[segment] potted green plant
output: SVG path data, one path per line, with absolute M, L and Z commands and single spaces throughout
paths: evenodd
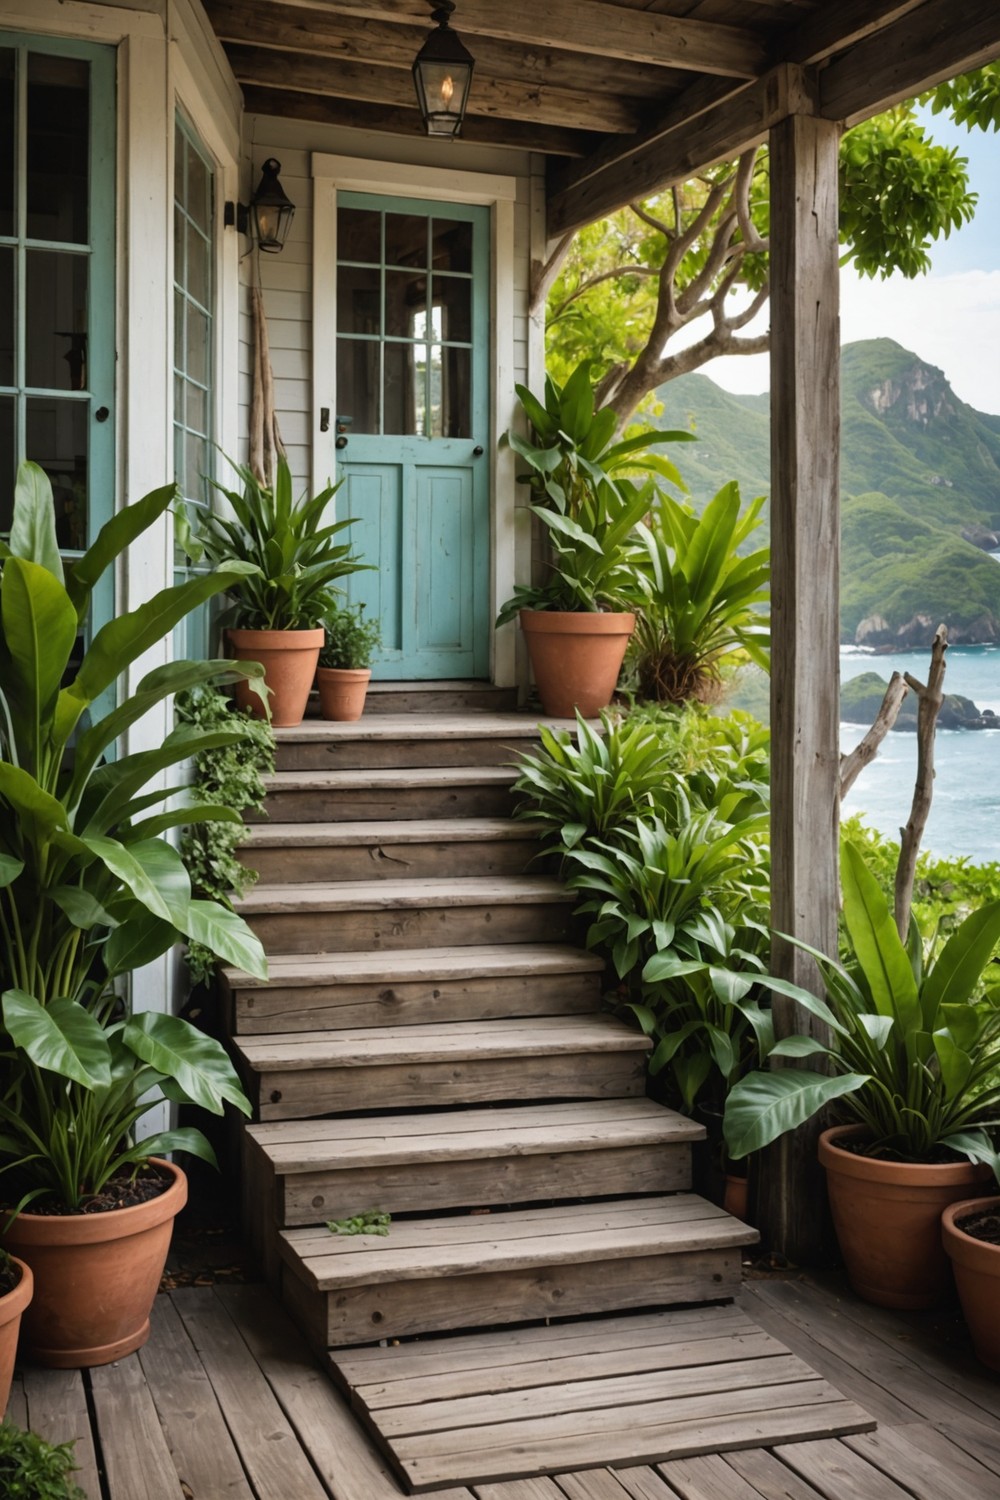
M 189 503 L 178 516 L 177 538 L 193 562 L 225 568 L 235 560 L 252 565 L 228 591 L 233 602 L 219 622 L 225 625 L 235 654 L 263 663 L 273 725 L 277 727 L 299 724 L 304 714 L 324 639 L 323 621 L 335 601 L 337 580 L 365 567 L 345 542 L 336 540 L 353 520 L 326 521 L 326 510 L 340 485 L 329 485 L 317 494 L 293 500 L 292 481 L 287 461 L 281 457 L 273 488 L 262 483 L 248 467 L 232 465 L 244 484 L 241 491 L 214 484 L 232 510 L 229 516 Z M 261 702 L 237 685 L 237 701 L 260 715 L 264 710 Z
M 615 441 L 617 416 L 610 408 L 596 409 L 589 360 L 578 366 L 562 388 L 549 376 L 542 403 L 523 386 L 516 387 L 520 404 L 535 437 L 533 442 L 510 430 L 504 439 L 529 468 L 525 479 L 533 493 L 532 511 L 546 531 L 550 554 L 547 578 L 538 586 L 519 585 L 498 613 L 498 627 L 519 617 L 545 713 L 570 718 L 576 709 L 591 718 L 610 702 L 635 620 L 634 608 L 641 598 L 631 543 L 633 532 L 653 504 L 652 485 L 637 486 L 629 475 L 655 472 L 683 487 L 677 469 L 662 456 L 649 453 L 651 445 L 692 439 L 692 433 L 649 430 Z
M 842 848 L 842 890 L 850 960 L 845 965 L 813 952 L 825 983 L 829 1004 L 797 986 L 773 978 L 762 981 L 774 991 L 792 997 L 829 1026 L 834 1043 L 828 1048 L 812 1038 L 789 1036 L 770 1049 L 770 1058 L 823 1057 L 826 1072 L 796 1067 L 752 1072 L 733 1087 L 726 1102 L 724 1129 L 729 1154 L 737 1159 L 761 1148 L 835 1102 L 847 1121 L 822 1132 L 819 1157 L 825 1166 L 835 1226 L 852 1285 L 867 1300 L 894 1307 L 931 1306 L 947 1284 L 948 1269 L 940 1238 L 939 1218 L 946 1205 L 967 1197 L 993 1173 L 1000 1179 L 1000 1162 L 992 1135 L 1000 1099 L 1000 989 L 990 983 L 993 952 L 1000 937 L 1000 902 L 991 902 L 967 917 L 939 951 L 928 956 L 914 921 L 904 945 L 882 892 L 854 844 Z
M 344 722 L 355 721 L 362 716 L 371 670 L 372 657 L 381 644 L 381 627 L 378 619 L 365 619 L 364 603 L 354 606 L 332 607 L 324 618 L 325 641 L 320 653 L 317 677 L 321 714 L 325 719 Z
M 22 1314 L 32 1299 L 33 1279 L 29 1265 L 0 1248 L 0 1419 L 6 1411 L 12 1380 Z
M 166 836 L 175 826 L 238 816 L 225 806 L 177 803 L 160 778 L 205 745 L 236 742 L 240 726 L 209 733 L 181 724 L 156 749 L 112 755 L 121 735 L 170 695 L 201 683 L 260 677 L 257 664 L 179 661 L 152 669 L 117 707 L 99 715 L 96 704 L 126 670 L 194 608 L 247 575 L 250 565 L 239 562 L 166 590 L 96 630 L 77 666 L 71 665 L 94 585 L 130 543 L 140 538 L 177 497 L 171 485 L 116 513 L 83 557 L 65 568 L 57 547 L 51 490 L 43 471 L 28 463 L 19 470 L 9 544 L 0 544 L 0 1050 L 0 1180 L 3 1186 L 2 1242 L 32 1267 L 36 1290 L 23 1327 L 33 1359 L 62 1366 L 107 1362 L 142 1343 L 174 1219 L 187 1194 L 183 1172 L 155 1154 L 180 1149 L 214 1160 L 200 1131 L 174 1128 L 138 1142 L 134 1128 L 155 1102 L 192 1103 L 221 1115 L 226 1102 L 248 1114 L 249 1106 L 222 1046 L 177 1017 L 132 1009 L 122 991 L 130 973 L 166 952 L 181 936 L 204 944 L 225 960 L 266 978 L 262 947 L 241 919 L 214 901 L 194 900 L 185 864 Z

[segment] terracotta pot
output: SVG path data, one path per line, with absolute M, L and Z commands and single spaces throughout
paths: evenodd
M 993 1370 L 1000 1371 L 1000 1246 L 975 1238 L 962 1230 L 956 1221 L 983 1209 L 1000 1210 L 1000 1197 L 965 1199 L 944 1209 L 941 1220 L 944 1249 L 950 1258 L 963 1311 L 978 1358 Z
M 576 709 L 586 718 L 594 717 L 611 702 L 628 641 L 635 627 L 635 615 L 630 613 L 569 613 L 523 610 L 520 619 L 544 713 L 553 717 L 572 718 Z
M 371 669 L 346 669 L 326 668 L 321 666 L 318 670 L 317 677 L 321 715 L 324 719 L 339 722 L 354 722 L 362 717 L 368 685 L 371 677 Z
M 824 1131 L 819 1140 L 819 1160 L 826 1170 L 831 1209 L 838 1239 L 852 1288 L 864 1299 L 881 1306 L 901 1308 L 929 1308 L 945 1294 L 950 1284 L 948 1260 L 941 1243 L 940 1217 L 944 1208 L 974 1192 L 978 1184 L 992 1180 L 990 1169 L 967 1162 L 934 1165 L 888 1161 L 841 1149 L 838 1140 L 864 1138 L 864 1125 L 846 1125 Z
M 227 633 L 235 659 L 260 662 L 264 669 L 265 682 L 270 692 L 271 723 L 275 727 L 290 727 L 301 723 L 316 673 L 319 653 L 325 639 L 323 628 L 305 630 L 262 630 L 230 629 Z M 244 680 L 235 685 L 236 700 L 241 708 L 249 708 L 256 718 L 264 718 L 265 712 L 261 700 Z
M 726 1173 L 722 1207 L 726 1212 L 745 1223 L 749 1223 L 748 1214 L 748 1177 Z
M 82 1368 L 109 1363 L 139 1348 L 149 1337 L 149 1315 L 161 1278 L 175 1217 L 187 1201 L 187 1180 L 180 1167 L 154 1158 L 151 1162 L 173 1178 L 168 1190 L 143 1204 L 103 1213 L 51 1216 L 21 1213 L 3 1236 L 3 1246 L 29 1264 L 34 1274 L 34 1296 L 22 1324 L 22 1352 L 34 1363 L 53 1368 Z
M 22 1314 L 31 1300 L 33 1289 L 33 1278 L 30 1266 L 16 1257 L 12 1257 L 14 1264 L 20 1268 L 21 1278 L 13 1290 L 0 1298 L 0 1419 L 5 1414 L 9 1397 Z

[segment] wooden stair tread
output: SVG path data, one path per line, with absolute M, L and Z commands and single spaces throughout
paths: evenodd
M 349 723 L 334 723 L 327 721 L 304 721 L 298 726 L 275 729 L 276 742 L 279 746 L 300 743 L 429 739 L 433 741 L 484 739 L 538 739 L 540 725 L 556 729 L 575 730 L 575 720 L 558 719 L 518 712 L 498 713 L 482 709 L 472 717 L 467 713 L 381 713 L 375 718 L 365 718 Z
M 736 1247 L 756 1243 L 757 1232 L 696 1195 L 684 1193 L 658 1199 L 642 1199 L 446 1217 L 394 1221 L 388 1236 L 339 1236 L 321 1228 L 288 1229 L 280 1234 L 281 1252 L 308 1284 L 322 1292 L 407 1280 L 492 1273 L 573 1263 Z
M 418 843 L 427 841 L 456 843 L 488 841 L 512 842 L 537 839 L 538 825 L 506 818 L 443 818 L 431 819 L 394 820 L 386 822 L 281 823 L 277 822 L 249 825 L 241 847 L 251 849 L 275 846 L 361 846 L 376 842 L 399 844 Z
M 475 1109 L 428 1114 L 276 1122 L 248 1127 L 248 1133 L 280 1174 L 309 1173 L 330 1162 L 336 1169 L 554 1153 L 564 1151 L 641 1145 L 662 1146 L 704 1139 L 704 1129 L 692 1121 L 649 1100 L 638 1098 L 526 1107 Z
M 417 879 L 304 883 L 300 884 L 258 885 L 234 905 L 239 914 L 251 917 L 257 913 L 356 910 L 409 909 L 446 906 L 450 907 L 524 905 L 540 903 L 574 904 L 579 899 L 560 882 L 550 878 L 526 876 L 488 876 L 449 879 Z
M 476 766 L 301 770 L 278 771 L 262 778 L 267 793 L 307 791 L 324 791 L 333 793 L 417 790 L 493 785 L 502 787 L 511 785 L 518 775 L 516 766 Z
M 269 955 L 269 980 L 261 980 L 230 968 L 223 971 L 230 986 L 242 989 L 265 988 L 271 983 L 285 987 L 323 984 L 379 982 L 388 984 L 410 981 L 444 981 L 468 978 L 488 978 L 511 974 L 535 975 L 574 973 L 591 974 L 604 970 L 603 961 L 589 952 L 557 944 L 504 944 L 365 952 Z
M 398 1026 L 241 1037 L 238 1046 L 250 1067 L 272 1071 L 312 1070 L 325 1067 L 359 1067 L 400 1064 L 401 1059 L 413 1065 L 466 1058 L 471 1060 L 545 1054 L 652 1050 L 650 1040 L 614 1017 L 556 1016 Z

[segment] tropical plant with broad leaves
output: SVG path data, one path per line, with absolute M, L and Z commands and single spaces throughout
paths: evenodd
M 228 502 L 232 515 L 222 514 L 190 501 L 177 511 L 176 538 L 193 563 L 231 570 L 234 561 L 247 565 L 227 588 L 233 604 L 221 617 L 221 624 L 259 630 L 294 630 L 320 627 L 338 595 L 337 580 L 368 567 L 340 537 L 354 519 L 327 520 L 326 512 L 340 485 L 329 485 L 315 495 L 294 499 L 291 474 L 286 458 L 279 460 L 273 489 L 261 482 L 249 467 L 232 464 L 243 483 L 242 490 L 230 489 L 213 480 L 213 485 Z
M 901 940 L 887 902 L 859 849 L 847 842 L 842 847 L 842 888 L 850 957 L 844 965 L 812 950 L 826 986 L 827 1002 L 790 983 L 773 978 L 762 981 L 773 991 L 793 998 L 827 1025 L 834 1039 L 830 1048 L 809 1037 L 786 1037 L 769 1055 L 795 1059 L 821 1057 L 825 1071 L 794 1067 L 750 1073 L 731 1090 L 726 1106 L 724 1128 L 729 1154 L 737 1159 L 765 1146 L 832 1103 L 864 1128 L 866 1153 L 909 1162 L 932 1161 L 949 1152 L 990 1165 L 1000 1180 L 1000 1161 L 994 1141 L 1000 1125 L 1000 970 L 991 956 L 1000 937 L 1000 901 L 988 903 L 969 915 L 928 961 L 917 924 L 912 920 L 906 944 Z
M 508 622 L 523 608 L 574 612 L 630 609 L 639 597 L 630 555 L 632 533 L 651 507 L 655 493 L 652 484 L 634 482 L 655 474 L 684 488 L 678 469 L 663 456 L 649 451 L 654 445 L 694 439 L 690 432 L 649 429 L 615 441 L 616 418 L 609 410 L 597 410 L 589 360 L 579 364 L 562 387 L 549 376 L 541 402 L 523 385 L 515 388 L 534 439 L 509 430 L 504 439 L 527 466 L 523 479 L 534 496 L 531 511 L 545 528 L 551 553 L 546 581 L 536 586 L 518 586 L 499 612 L 498 625 Z
M 181 937 L 201 943 L 226 961 L 264 978 L 267 970 L 260 944 L 239 917 L 214 901 L 193 899 L 187 869 L 165 834 L 186 823 L 239 818 L 226 806 L 176 800 L 167 776 L 202 748 L 239 742 L 240 726 L 209 732 L 180 724 L 156 748 L 107 758 L 122 735 L 171 694 L 205 683 L 261 677 L 256 663 L 176 661 L 148 671 L 118 707 L 100 715 L 96 705 L 125 672 L 199 604 L 238 583 L 253 567 L 240 562 L 168 589 L 96 630 L 78 665 L 73 664 L 95 584 L 122 552 L 152 526 L 176 498 L 173 485 L 156 491 L 113 516 L 81 559 L 65 566 L 58 551 L 51 488 L 41 468 L 26 463 L 19 469 L 9 543 L 0 545 L 0 976 L 4 1084 L 0 1102 L 0 1162 L 15 1173 L 21 1203 L 53 1191 L 71 1208 L 119 1168 L 159 1150 L 182 1148 L 212 1158 L 207 1143 L 196 1130 L 171 1131 L 135 1146 L 132 1126 L 150 1105 L 149 1090 L 221 1113 L 225 1102 L 249 1109 L 224 1050 L 185 1022 L 165 1014 L 124 1015 L 114 982 L 164 953 Z
M 629 663 L 636 676 L 639 699 L 675 703 L 706 696 L 720 680 L 720 665 L 728 654 L 744 650 L 759 666 L 769 667 L 769 626 L 764 607 L 769 599 L 769 553 L 765 547 L 741 557 L 740 549 L 758 524 L 763 497 L 754 500 L 741 517 L 739 486 L 733 481 L 722 488 L 699 516 L 665 492 L 659 495 L 648 522 L 638 524 L 637 568 L 643 591 L 636 627 L 629 649 Z

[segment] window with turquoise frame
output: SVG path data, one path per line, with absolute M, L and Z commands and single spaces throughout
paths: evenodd
M 174 159 L 174 476 L 186 499 L 211 504 L 211 481 L 215 472 L 215 391 L 214 376 L 216 247 L 215 220 L 215 164 L 188 121 L 178 113 L 175 124 Z M 204 606 L 180 626 L 175 644 L 179 656 L 202 657 L 209 655 L 209 613 Z M 189 574 L 181 558 L 177 558 L 177 581 Z

